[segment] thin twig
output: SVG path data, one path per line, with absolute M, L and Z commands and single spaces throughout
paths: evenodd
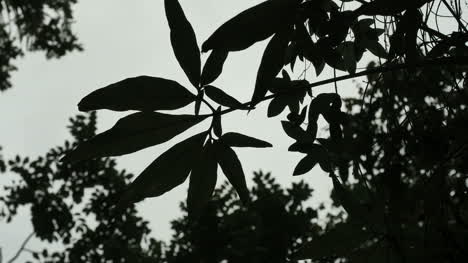
M 14 256 L 8 261 L 6 262 L 9 263 L 13 263 L 20 255 L 25 249 L 25 247 L 27 244 L 35 234 L 35 231 L 28 235 L 28 236 L 23 242 L 21 246 Z

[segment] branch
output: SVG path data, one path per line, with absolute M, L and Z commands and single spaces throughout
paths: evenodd
M 461 28 L 466 32 L 468 32 L 467 28 L 465 26 L 458 15 L 455 12 L 451 7 L 446 0 L 442 0 L 442 1 L 446 7 L 450 12 L 456 20 L 458 23 L 460 27 Z
M 338 77 L 331 78 L 324 80 L 312 83 L 302 88 L 306 89 L 310 89 L 315 87 L 346 80 L 373 74 L 377 74 L 400 70 L 410 68 L 415 68 L 436 67 L 458 65 L 468 65 L 468 56 L 457 56 L 455 57 L 447 57 L 434 59 L 430 59 L 416 62 L 410 65 L 406 63 L 395 64 L 386 66 L 382 66 L 375 68 L 366 70 L 359 72 Z M 254 106 L 253 100 L 242 104 L 236 107 L 226 109 L 217 114 L 223 115 L 246 107 L 250 107 Z M 286 94 L 298 91 L 295 89 L 290 91 L 273 94 L 266 96 L 257 103 L 269 100 L 281 95 Z M 214 112 L 213 114 L 204 115 L 208 117 L 214 116 Z
M 35 232 L 32 232 L 23 242 L 21 246 L 14 256 L 8 261 L 6 262 L 8 263 L 12 263 L 20 256 L 21 252 L 25 250 L 25 247 L 27 244 L 35 234 Z

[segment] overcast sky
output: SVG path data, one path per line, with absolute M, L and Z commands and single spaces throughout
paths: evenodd
M 19 155 L 35 157 L 44 153 L 53 146 L 61 145 L 65 139 L 71 138 L 65 129 L 69 118 L 78 113 L 76 105 L 81 98 L 97 88 L 130 77 L 141 75 L 150 75 L 173 79 L 188 87 L 189 83 L 176 61 L 170 45 L 168 28 L 164 12 L 162 0 L 142 0 L 134 1 L 112 0 L 80 0 L 75 8 L 76 22 L 74 29 L 85 48 L 84 52 L 71 54 L 59 60 L 47 61 L 41 53 L 28 54 L 16 64 L 20 70 L 14 74 L 13 81 L 14 88 L 0 95 L 0 120 L 2 124 L 0 131 L 1 145 L 6 156 Z M 252 172 L 261 169 L 272 172 L 280 183 L 287 185 L 302 178 L 314 187 L 316 200 L 326 200 L 332 181 L 317 167 L 305 176 L 293 178 L 292 172 L 301 155 L 286 152 L 291 141 L 282 130 L 280 122 L 285 116 L 272 119 L 266 119 L 266 104 L 262 104 L 259 108 L 248 115 L 244 112 L 232 113 L 223 118 L 223 130 L 241 132 L 273 143 L 274 149 L 237 150 L 251 187 Z M 245 51 L 230 54 L 220 78 L 214 83 L 241 101 L 248 101 L 252 94 L 258 65 L 266 42 L 261 42 Z M 241 11 L 261 1 L 255 0 L 234 1 L 230 0 L 179 0 L 194 28 L 200 45 L 211 33 L 225 21 Z M 169 221 L 179 215 L 179 202 L 186 198 L 187 183 L 161 197 L 146 200 L 137 206 L 149 222 L 156 238 L 166 239 L 170 237 Z M 0 223 L 0 245 L 3 249 L 4 259 L 9 259 L 32 229 L 28 212 L 23 210 L 12 224 Z M 118 166 L 136 174 L 140 172 L 163 151 L 186 136 L 180 136 L 168 143 L 118 158 Z M 101 112 L 99 116 L 99 131 L 110 128 L 118 118 L 123 117 L 127 113 Z M 346 94 L 355 89 L 354 85 L 347 83 L 339 87 Z M 186 134 L 192 134 L 200 129 L 205 129 L 209 123 L 205 122 Z M 332 85 L 320 89 L 332 91 Z M 329 71 L 323 75 L 330 77 Z M 308 76 L 314 76 L 313 70 Z

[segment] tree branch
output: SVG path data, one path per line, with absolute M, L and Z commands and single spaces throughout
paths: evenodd
M 382 66 L 371 69 L 366 70 L 359 72 L 338 77 L 331 78 L 324 80 L 312 83 L 302 88 L 306 89 L 310 89 L 315 87 L 324 85 L 340 81 L 342 81 L 373 74 L 377 74 L 400 70 L 410 68 L 408 67 L 414 68 L 437 67 L 459 65 L 468 65 L 468 56 L 457 56 L 455 57 L 446 57 L 434 59 L 430 59 L 416 62 L 410 65 L 406 63 L 395 64 L 386 66 Z M 242 104 L 236 107 L 229 108 L 221 111 L 219 114 L 223 115 L 246 107 L 252 107 L 253 101 L 242 103 Z M 295 89 L 290 91 L 273 94 L 266 96 L 257 103 L 269 100 L 281 95 L 292 93 L 298 91 Z M 214 112 L 213 114 L 204 115 L 208 117 L 214 116 Z
M 27 244 L 35 234 L 35 232 L 32 232 L 23 242 L 21 246 L 14 256 L 6 263 L 13 263 L 20 255 L 25 249 L 25 248 Z

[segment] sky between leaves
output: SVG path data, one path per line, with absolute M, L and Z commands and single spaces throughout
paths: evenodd
M 13 89 L 0 95 L 0 141 L 6 157 L 16 154 L 35 156 L 42 154 L 52 146 L 59 145 L 69 137 L 66 128 L 68 118 L 78 113 L 77 103 L 86 95 L 96 89 L 126 78 L 142 75 L 157 76 L 175 80 L 187 87 L 192 86 L 177 62 L 171 48 L 168 27 L 164 12 L 163 1 L 147 0 L 134 1 L 112 0 L 81 0 L 75 7 L 75 30 L 85 49 L 83 53 L 74 53 L 56 61 L 46 61 L 43 54 L 29 54 L 17 63 L 19 70 L 12 78 Z M 268 149 L 241 149 L 237 150 L 244 167 L 249 186 L 253 171 L 261 169 L 271 171 L 280 183 L 285 184 L 304 179 L 315 189 L 315 200 L 327 200 L 332 181 L 317 168 L 304 177 L 292 178 L 292 171 L 302 155 L 286 151 L 291 141 L 282 131 L 280 119 L 285 119 L 284 114 L 275 119 L 266 119 L 266 102 L 248 115 L 244 112 L 232 113 L 223 118 L 223 130 L 240 132 L 272 143 L 275 147 Z M 221 88 L 242 102 L 250 100 L 260 59 L 267 41 L 263 41 L 244 51 L 231 53 L 226 62 L 222 74 L 213 85 Z M 245 9 L 262 1 L 255 0 L 231 1 L 227 0 L 179 0 L 195 31 L 199 45 L 224 22 Z M 170 238 L 169 221 L 179 215 L 179 202 L 186 199 L 187 182 L 161 197 L 146 200 L 138 205 L 144 217 L 148 219 L 156 237 L 166 239 Z M 186 134 L 177 137 L 171 142 L 118 158 L 118 166 L 138 175 L 150 162 L 176 142 L 206 128 L 208 121 L 199 125 Z M 28 213 L 22 213 L 12 225 L 0 224 L 0 243 L 5 259 L 9 259 L 31 230 Z M 99 114 L 98 124 L 101 131 L 110 128 L 124 113 L 105 111 Z M 340 94 L 345 97 L 357 90 L 352 82 L 339 83 Z M 313 68 L 306 73 L 311 82 L 315 81 Z M 328 68 L 320 78 L 332 77 L 332 71 Z M 320 91 L 334 91 L 333 85 L 320 87 Z M 12 178 L 0 178 L 0 186 Z M 193 113 L 193 103 L 185 110 Z

